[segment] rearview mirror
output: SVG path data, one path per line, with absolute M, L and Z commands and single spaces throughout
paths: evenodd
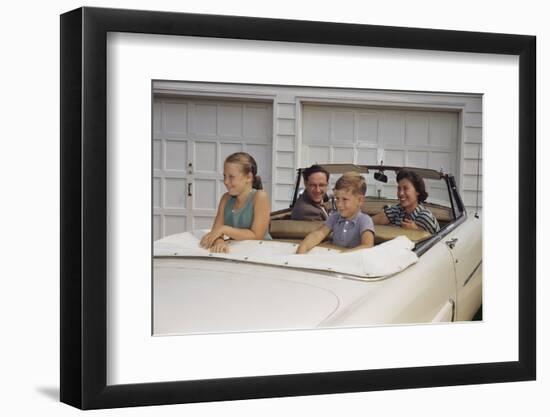
M 374 175 L 375 180 L 385 183 L 389 182 L 388 181 L 388 178 L 383 172 L 379 171 L 380 172 L 375 172 Z

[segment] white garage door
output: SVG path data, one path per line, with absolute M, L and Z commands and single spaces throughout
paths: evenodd
M 172 98 L 155 97 L 153 107 L 153 234 L 155 240 L 171 234 L 193 229 L 210 228 L 215 216 L 218 203 L 225 190 L 223 183 L 223 160 L 231 153 L 241 151 L 249 152 L 256 160 L 267 193 L 271 193 L 272 151 L 272 104 L 264 102 L 240 102 L 236 101 Z
M 302 166 L 308 166 L 314 163 L 338 163 L 379 164 L 381 160 L 386 165 L 392 165 L 442 169 L 457 176 L 458 156 L 458 113 L 452 112 L 408 110 L 393 110 L 327 105 L 303 105 L 302 155 Z M 368 195 L 376 195 L 379 189 L 384 197 L 395 197 L 395 186 L 390 184 L 384 185 L 369 180 Z M 331 184 L 336 180 L 331 177 Z M 373 188 L 370 184 L 377 184 Z

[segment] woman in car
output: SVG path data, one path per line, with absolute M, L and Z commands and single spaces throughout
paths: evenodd
M 397 180 L 398 184 L 397 191 L 398 204 L 384 207 L 383 211 L 372 217 L 374 224 L 384 225 L 391 224 L 408 229 L 419 230 L 417 229 L 425 230 L 433 234 L 441 229 L 436 218 L 422 203 L 427 199 L 428 195 L 425 189 L 424 180 L 417 173 L 407 170 L 400 170 L 397 175 Z

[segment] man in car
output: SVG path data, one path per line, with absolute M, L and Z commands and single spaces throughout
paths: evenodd
M 328 213 L 323 204 L 326 199 L 327 190 L 329 179 L 329 173 L 322 167 L 318 165 L 313 165 L 308 168 L 304 169 L 302 173 L 305 185 L 305 190 L 297 200 L 292 210 L 291 217 L 292 220 L 314 220 L 325 221 L 328 217 Z

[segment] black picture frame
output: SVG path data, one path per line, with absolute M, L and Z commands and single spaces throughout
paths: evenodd
M 536 376 L 536 111 L 536 38 L 532 36 L 395 27 L 242 17 L 96 8 L 84 7 L 61 15 L 61 287 L 61 332 L 60 373 L 61 401 L 82 409 L 90 409 L 291 396 L 533 380 Z M 519 330 L 518 361 L 404 368 L 263 376 L 107 386 L 107 283 L 107 154 L 106 131 L 107 124 L 106 95 L 107 91 L 106 50 L 108 32 L 120 32 L 363 46 L 515 55 L 519 57 Z

